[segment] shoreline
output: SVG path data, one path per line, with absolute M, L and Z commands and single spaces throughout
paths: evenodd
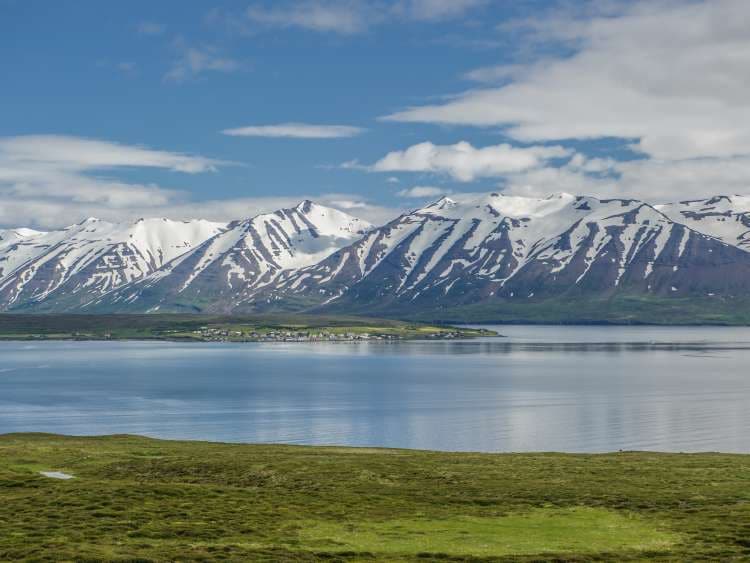
M 535 456 L 607 457 L 626 455 L 687 456 L 729 456 L 746 457 L 750 462 L 750 452 L 738 452 L 711 450 L 695 451 L 644 450 L 571 451 L 544 450 L 536 451 L 493 451 L 471 450 L 443 450 L 366 445 L 351 445 L 331 443 L 319 444 L 272 442 L 239 442 L 183 438 L 164 438 L 142 434 L 121 433 L 109 434 L 63 434 L 51 432 L 16 431 L 14 432 L 0 433 L 0 444 L 7 439 L 49 439 L 95 441 L 122 440 L 138 440 L 151 441 L 166 444 L 191 444 L 196 446 L 218 446 L 260 448 L 327 450 L 337 451 L 346 450 L 389 453 L 405 453 L 459 456 Z
M 303 342 L 421 340 L 448 340 L 497 335 L 494 331 L 482 328 L 472 328 L 380 319 L 340 316 L 270 315 L 241 316 L 155 315 L 18 315 L 0 314 L 0 340 L 40 341 L 45 340 L 78 340 L 85 341 L 148 340 L 200 342 Z
M 75 337 L 7 337 L 0 334 L 0 342 L 159 342 L 182 343 L 231 344 L 253 344 L 260 343 L 269 344 L 273 343 L 286 344 L 324 344 L 347 343 L 367 343 L 388 344 L 408 342 L 435 342 L 468 341 L 477 340 L 481 338 L 507 338 L 507 336 L 499 334 L 486 334 L 474 336 L 459 336 L 451 338 L 412 338 L 406 337 L 402 338 L 364 339 L 327 339 L 291 340 L 277 339 L 217 340 L 190 338 L 147 337 L 115 338 L 93 337 L 89 338 Z

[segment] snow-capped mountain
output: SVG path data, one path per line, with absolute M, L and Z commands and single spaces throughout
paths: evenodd
M 306 200 L 295 207 L 264 214 L 230 224 L 227 230 L 207 240 L 202 244 L 177 258 L 149 276 L 107 297 L 106 301 L 115 307 L 155 310 L 164 309 L 175 310 L 231 310 L 251 298 L 259 289 L 275 283 L 281 273 L 317 263 L 340 248 L 360 238 L 372 226 L 366 222 L 335 209 L 316 204 Z
M 26 307 L 42 303 L 52 306 L 58 300 L 75 307 L 91 300 L 95 296 L 145 276 L 191 248 L 225 229 L 225 225 L 201 220 L 181 222 L 164 219 L 143 219 L 127 224 L 111 223 L 93 218 L 57 231 L 41 233 L 28 230 L 14 230 L 19 238 L 6 244 L 0 243 L 0 308 Z
M 0 309 L 11 310 L 105 312 L 180 312 L 327 311 L 408 316 L 416 312 L 430 314 L 476 306 L 487 308 L 632 296 L 654 299 L 750 299 L 750 197 L 721 197 L 656 206 L 641 201 L 556 194 L 545 199 L 492 195 L 446 197 L 377 228 L 335 209 L 304 201 L 297 206 L 223 225 L 201 221 L 181 223 L 158 219 L 120 226 L 90 219 L 61 231 L 41 233 L 20 230 L 0 232 Z
M 33 240 L 47 233 L 25 228 L 19 228 L 17 229 L 8 229 L 0 230 L 0 281 L 5 273 L 11 271 L 31 255 L 34 253 L 30 250 L 34 245 Z
M 676 222 L 685 224 L 696 230 L 715 237 L 725 242 L 750 251 L 750 197 L 742 196 L 717 196 L 704 200 L 692 200 L 657 206 L 659 210 Z
M 11 244 L 26 240 L 46 234 L 45 232 L 35 230 L 27 228 L 18 228 L 14 229 L 0 229 L 0 248 L 4 248 Z
M 476 199 L 455 200 L 444 198 L 368 233 L 360 241 L 339 251 L 318 264 L 299 270 L 257 301 L 272 302 L 301 298 L 352 311 L 382 311 L 436 308 L 488 301 L 538 299 L 558 296 L 609 295 L 619 291 L 666 296 L 738 294 L 750 291 L 750 253 L 676 222 L 648 204 L 635 200 L 607 200 L 563 194 L 537 199 L 490 194 Z

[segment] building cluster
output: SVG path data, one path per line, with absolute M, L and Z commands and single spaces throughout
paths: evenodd
M 294 331 L 274 330 L 258 332 L 253 330 L 248 332 L 236 330 L 202 327 L 192 332 L 207 340 L 276 341 L 293 342 L 316 341 L 331 341 L 382 340 L 399 339 L 399 336 L 380 334 L 358 333 L 334 333 L 327 331 Z

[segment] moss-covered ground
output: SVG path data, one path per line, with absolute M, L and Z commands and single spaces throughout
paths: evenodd
M 743 561 L 750 560 L 750 455 L 618 453 L 605 455 L 448 453 L 356 448 L 243 445 L 164 441 L 128 436 L 78 438 L 36 434 L 0 435 L 0 560 L 47 560 L 414 561 L 448 560 L 453 561 Z M 75 476 L 70 481 L 43 477 L 40 471 L 57 471 Z

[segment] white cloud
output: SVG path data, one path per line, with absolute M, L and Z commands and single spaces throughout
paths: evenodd
M 486 85 L 463 93 L 441 103 L 411 108 L 383 118 L 398 121 L 500 127 L 507 136 L 524 143 L 552 142 L 568 139 L 621 138 L 644 157 L 637 160 L 588 159 L 579 153 L 561 166 L 545 164 L 502 174 L 502 186 L 513 193 L 542 195 L 561 190 L 604 197 L 634 197 L 652 201 L 669 201 L 727 193 L 749 193 L 750 185 L 750 105 L 746 102 L 750 84 L 750 40 L 745 23 L 750 16 L 750 4 L 740 0 L 658 0 L 647 2 L 611 2 L 566 14 L 555 11 L 554 17 L 523 21 L 521 25 L 542 48 L 536 59 L 472 70 L 463 77 Z M 521 56 L 528 57 L 529 49 L 520 49 Z M 482 176 L 468 172 L 464 179 Z
M 487 0 L 355 0 L 303 0 L 293 2 L 266 4 L 256 4 L 247 9 L 246 16 L 250 21 L 267 26 L 281 28 L 301 28 L 319 32 L 330 32 L 348 35 L 364 32 L 371 26 L 389 22 L 410 21 L 432 22 L 461 17 L 472 9 L 486 4 Z
M 92 216 L 112 221 L 122 221 L 151 216 L 162 216 L 177 219 L 202 218 L 227 221 L 295 205 L 305 199 L 312 199 L 378 223 L 392 218 L 399 210 L 373 204 L 360 196 L 336 193 L 274 197 L 252 197 L 221 200 L 191 201 L 186 192 L 150 184 L 130 183 L 110 177 L 112 172 L 123 169 L 152 168 L 192 174 L 214 171 L 221 165 L 230 163 L 205 157 L 79 137 L 50 135 L 35 135 L 0 138 L 0 226 L 26 226 L 46 229 L 62 227 Z
M 471 70 L 464 75 L 464 79 L 482 83 L 492 83 L 505 82 L 512 78 L 519 73 L 523 67 L 520 65 L 494 65 L 496 66 L 482 67 Z
M 250 197 L 218 200 L 188 201 L 184 199 L 150 200 L 133 201 L 132 205 L 117 207 L 104 202 L 83 202 L 60 198 L 56 199 L 7 197 L 0 194 L 0 225 L 8 227 L 30 226 L 45 230 L 60 228 L 89 217 L 96 217 L 109 221 L 131 221 L 143 217 L 166 217 L 176 220 L 185 220 L 199 218 L 222 222 L 250 217 L 257 214 L 295 206 L 303 200 L 308 199 L 336 208 L 375 224 L 383 224 L 400 214 L 404 210 L 374 204 L 355 195 L 343 194 L 305 194 L 281 197 Z
M 364 219 L 375 225 L 381 225 L 391 220 L 400 214 L 404 210 L 398 207 L 392 207 L 375 204 L 360 195 L 352 194 L 325 193 L 314 196 L 310 196 L 302 199 L 309 199 L 339 209 L 357 217 Z M 295 198 L 299 201 L 299 197 Z
M 360 134 L 365 131 L 363 128 L 343 125 L 320 125 L 300 123 L 285 123 L 281 124 L 256 126 L 250 126 L 228 129 L 222 131 L 223 134 L 233 136 L 266 137 L 298 138 L 307 139 L 324 139 L 352 137 Z
M 197 173 L 215 170 L 216 166 L 224 161 L 179 153 L 149 149 L 144 147 L 120 144 L 114 142 L 60 135 L 28 135 L 23 136 L 0 138 L 0 166 L 7 166 L 34 171 L 40 168 L 73 171 L 78 171 L 119 167 L 150 167 L 163 168 L 186 173 Z
M 415 199 L 436 197 L 450 193 L 450 190 L 446 190 L 438 187 L 426 186 L 415 186 L 408 189 L 401 190 L 396 194 L 400 197 Z
M 662 203 L 721 195 L 750 195 L 750 157 L 690 159 L 677 161 L 669 160 L 643 159 L 630 161 L 617 161 L 610 159 L 588 159 L 577 153 L 566 165 L 558 167 L 543 167 L 509 175 L 503 178 L 504 191 L 517 195 L 542 196 L 561 191 L 582 195 L 591 195 L 603 198 L 619 197 L 640 199 L 652 203 Z
M 498 88 L 472 90 L 445 103 L 412 108 L 387 117 L 392 120 L 485 126 L 506 126 L 508 135 L 525 142 L 580 138 L 617 137 L 636 140 L 637 148 L 653 158 L 673 160 L 707 157 L 727 157 L 750 154 L 750 105 L 746 102 L 750 85 L 750 36 L 747 32 L 750 4 L 744 0 L 618 2 L 615 13 L 578 19 L 557 18 L 533 24 L 541 40 L 563 42 L 576 53 L 550 58 L 549 53 L 534 64 L 474 71 L 473 79 L 506 79 L 510 82 Z
M 298 27 L 320 32 L 334 32 L 342 34 L 354 34 L 365 30 L 368 23 L 368 15 L 371 10 L 364 2 L 352 1 L 334 1 L 308 0 L 271 8 L 264 7 L 259 5 L 251 6 L 247 11 L 247 17 L 254 22 L 274 27 Z
M 8 182 L 0 170 L 0 198 L 11 198 L 17 201 L 45 201 L 67 202 L 73 204 L 94 204 L 109 207 L 113 209 L 124 209 L 141 205 L 166 205 L 181 196 L 181 192 L 152 185 L 135 184 L 122 182 L 108 178 L 92 178 L 56 171 L 39 172 L 35 174 L 25 174 L 23 181 L 18 181 L 18 176 Z
M 461 182 L 466 182 L 485 177 L 498 177 L 508 174 L 538 167 L 550 159 L 568 157 L 572 151 L 559 146 L 544 146 L 516 147 L 506 144 L 476 148 L 466 141 L 450 145 L 436 145 L 430 142 L 419 143 L 404 150 L 391 152 L 371 166 L 369 170 L 379 172 L 428 172 L 446 174 Z M 357 164 L 345 163 L 344 167 L 355 168 Z
M 166 26 L 160 23 L 149 21 L 142 21 L 137 26 L 137 33 L 144 35 L 151 35 L 151 36 L 163 34 L 166 30 Z
M 157 186 L 123 182 L 103 175 L 116 169 L 131 168 L 156 168 L 191 174 L 213 171 L 224 162 L 200 156 L 157 150 L 107 141 L 60 135 L 30 135 L 0 138 L 0 220 L 6 224 L 26 222 L 43 226 L 68 220 L 91 208 L 108 209 L 115 213 L 141 206 L 165 206 L 185 198 L 182 192 Z
M 481 6 L 487 3 L 487 0 L 406 0 L 408 1 L 397 2 L 395 7 L 397 12 L 400 12 L 414 19 L 419 20 L 435 21 L 462 16 L 470 10 Z
M 164 81 L 180 83 L 208 72 L 232 73 L 239 70 L 243 67 L 240 62 L 232 58 L 221 56 L 217 48 L 210 45 L 205 45 L 198 47 L 189 46 L 179 39 L 175 45 L 179 53 L 178 58 L 164 76 Z
M 302 201 L 308 199 L 327 206 L 333 207 L 376 224 L 381 224 L 395 217 L 401 212 L 401 208 L 393 208 L 375 204 L 359 195 L 343 193 L 321 193 L 315 194 L 303 193 L 298 195 L 247 197 L 198 201 L 175 201 L 165 206 L 161 205 L 130 210 L 126 213 L 114 213 L 111 218 L 118 220 L 150 216 L 164 216 L 177 220 L 200 218 L 218 221 L 229 221 L 253 216 L 259 213 L 271 212 L 283 208 L 294 207 Z

